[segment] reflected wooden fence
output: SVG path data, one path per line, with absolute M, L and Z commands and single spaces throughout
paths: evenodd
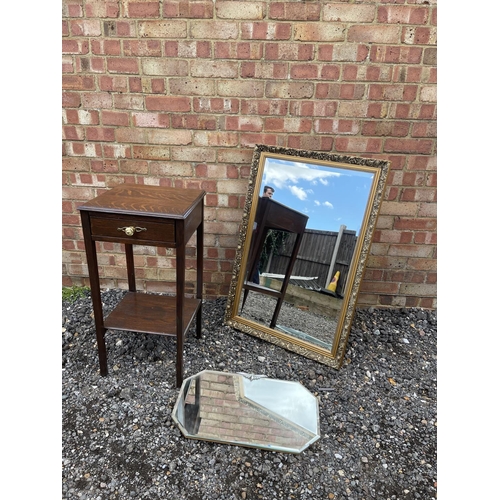
M 293 270 L 291 275 L 306 277 L 317 277 L 316 282 L 319 286 L 326 288 L 337 271 L 340 272 L 336 292 L 343 295 L 348 274 L 357 239 L 356 232 L 343 227 L 337 232 L 306 229 Z M 274 274 L 284 274 L 292 251 L 296 235 L 289 233 L 288 237 L 282 246 L 270 257 L 265 268 L 262 272 Z

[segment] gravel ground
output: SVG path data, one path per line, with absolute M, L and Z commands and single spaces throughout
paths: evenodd
M 146 499 L 198 500 L 281 499 L 432 499 L 437 497 L 437 393 L 437 321 L 436 312 L 413 309 L 371 309 L 356 312 L 343 367 L 338 371 L 223 325 L 226 299 L 205 302 L 201 340 L 190 331 L 185 346 L 186 377 L 205 369 L 263 374 L 271 378 L 298 381 L 316 395 L 319 401 L 321 438 L 300 454 L 290 454 L 188 439 L 184 438 L 172 419 L 171 413 L 178 395 L 175 385 L 175 339 L 128 332 L 107 332 L 109 376 L 99 376 L 97 352 L 90 297 L 62 303 L 62 499 Z M 105 313 L 114 308 L 123 291 L 103 291 Z

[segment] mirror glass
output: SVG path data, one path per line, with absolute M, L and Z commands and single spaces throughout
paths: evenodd
M 226 315 L 226 324 L 332 366 L 340 367 L 344 352 L 361 279 L 386 181 L 389 165 L 388 161 L 257 145 L 254 151 L 249 187 Z
M 185 437 L 286 452 L 298 453 L 320 438 L 319 413 L 318 400 L 300 383 L 267 378 L 263 375 L 240 373 L 230 373 L 206 370 L 184 380 L 173 413 L 173 418 Z

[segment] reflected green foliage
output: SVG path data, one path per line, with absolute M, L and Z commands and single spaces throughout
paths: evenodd
M 278 255 L 280 251 L 291 234 L 287 232 L 272 229 L 267 232 L 261 254 L 259 262 L 259 270 L 264 273 L 269 260 L 272 255 Z

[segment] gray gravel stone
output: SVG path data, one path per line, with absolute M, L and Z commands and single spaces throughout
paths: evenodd
M 437 469 L 436 458 L 437 417 L 436 346 L 437 312 L 414 309 L 370 309 L 356 311 L 343 366 L 338 371 L 223 325 L 226 301 L 222 299 L 204 302 L 202 338 L 197 340 L 193 328 L 188 334 L 185 346 L 185 376 L 191 376 L 205 369 L 262 374 L 275 378 L 300 382 L 319 398 L 321 438 L 299 455 L 185 439 L 172 420 L 171 413 L 178 395 L 175 385 L 175 339 L 128 332 L 107 332 L 109 376 L 100 377 L 90 296 L 86 296 L 72 303 L 62 303 L 62 496 L 63 500 L 160 499 L 185 500 L 294 499 L 399 500 L 436 498 Z M 102 291 L 105 315 L 113 308 L 123 295 L 123 291 Z

